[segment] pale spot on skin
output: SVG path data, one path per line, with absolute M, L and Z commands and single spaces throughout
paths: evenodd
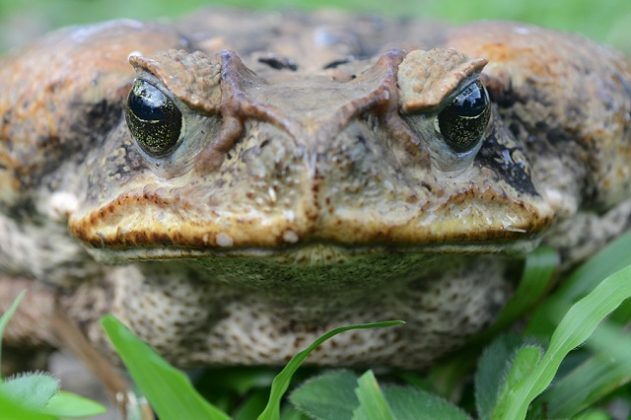
M 298 242 L 299 238 L 296 232 L 295 232 L 291 230 L 288 230 L 283 233 L 283 240 L 286 242 L 290 243 L 294 243 Z
M 55 219 L 59 219 L 66 218 L 77 210 L 78 206 L 78 201 L 77 197 L 73 194 L 63 191 L 53 193 L 50 199 L 50 207 L 52 211 L 52 215 Z
M 131 57 L 142 56 L 142 54 L 141 52 L 136 50 L 137 51 L 133 51 L 128 54 L 127 59 L 129 60 Z
M 521 35 L 526 35 L 530 33 L 530 29 L 523 27 L 519 26 L 514 28 L 514 32 Z
M 542 193 L 545 199 L 554 210 L 555 214 L 563 216 L 568 216 L 575 213 L 577 209 L 578 205 L 575 200 L 568 197 L 568 195 L 557 189 L 553 188 L 546 188 Z
M 276 194 L 273 188 L 271 187 L 269 187 L 268 190 L 268 192 L 271 202 L 274 203 L 276 202 L 277 198 Z
M 225 233 L 221 232 L 217 234 L 216 238 L 216 242 L 218 246 L 223 247 L 230 247 L 232 246 L 234 242 L 232 237 Z

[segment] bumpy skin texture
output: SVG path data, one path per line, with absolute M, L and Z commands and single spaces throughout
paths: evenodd
M 314 353 L 310 362 L 337 365 L 376 364 L 423 367 L 488 325 L 512 293 L 524 253 L 543 241 L 560 248 L 566 266 L 586 257 L 628 227 L 631 210 L 631 70 L 624 56 L 582 38 L 515 23 L 478 23 L 459 28 L 331 14 L 255 14 L 210 10 L 171 26 L 122 21 L 56 32 L 0 61 L 0 264 L 0 294 L 8 301 L 15 281 L 37 281 L 39 293 L 48 293 L 102 349 L 106 347 L 96 319 L 112 311 L 163 354 L 181 366 L 205 364 L 280 364 L 323 331 L 338 324 L 399 318 L 409 322 L 404 328 L 356 332 L 335 338 Z M 135 78 L 150 81 L 171 98 L 182 114 L 182 133 L 175 148 L 163 157 L 151 157 L 138 146 L 124 119 L 126 98 Z M 435 128 L 435 117 L 472 81 L 480 79 L 492 98 L 490 121 L 479 144 L 469 152 L 454 153 Z M 31 337 L 52 340 L 36 330 Z

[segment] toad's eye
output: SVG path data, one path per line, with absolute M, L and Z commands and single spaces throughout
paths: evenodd
M 459 94 L 453 99 L 451 103 L 438 114 L 437 119 L 437 129 L 442 135 L 446 142 L 455 152 L 460 153 L 468 151 L 474 148 L 480 141 L 488 123 L 490 115 L 490 107 L 488 95 L 485 88 L 478 80 L 470 84 Z
M 173 149 L 179 139 L 182 122 L 182 114 L 171 99 L 159 89 L 147 81 L 138 79 L 134 84 L 129 94 L 127 103 L 126 120 L 131 133 L 143 150 L 149 154 L 157 157 L 163 156 Z

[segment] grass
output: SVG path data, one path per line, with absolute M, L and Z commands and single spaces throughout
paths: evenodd
M 627 0 L 521 0 L 517 1 L 491 0 L 470 1 L 464 0 L 395 0 L 387 2 L 379 0 L 350 0 L 343 2 L 332 0 L 238 0 L 214 2 L 206 0 L 89 0 L 31 0 L 27 2 L 18 2 L 14 0 L 0 0 L 0 50 L 24 43 L 26 39 L 50 29 L 64 25 L 90 22 L 123 17 L 145 19 L 176 16 L 191 12 L 200 7 L 214 5 L 262 9 L 294 8 L 309 9 L 325 7 L 359 11 L 393 17 L 400 16 L 438 19 L 454 23 L 483 19 L 503 19 L 524 21 L 563 30 L 578 32 L 596 40 L 606 42 L 631 54 L 631 43 L 627 42 L 631 35 L 631 3 Z
M 631 234 L 625 234 L 572 273 L 558 290 L 531 310 L 536 317 L 546 312 L 548 330 L 537 330 L 538 341 L 528 334 L 531 329 L 521 327 L 521 334 L 499 334 L 497 326 L 505 322 L 504 316 L 472 342 L 486 341 L 484 350 L 475 346 L 434 367 L 434 373 L 447 366 L 458 366 L 467 360 L 475 360 L 470 366 L 459 370 L 460 383 L 468 383 L 473 376 L 473 385 L 450 402 L 438 394 L 435 379 L 441 375 L 428 375 L 410 380 L 410 375 L 396 374 L 378 379 L 370 369 L 362 373 L 343 370 L 317 371 L 306 380 L 295 377 L 298 369 L 316 347 L 333 336 L 353 329 L 405 327 L 402 321 L 389 321 L 343 326 L 330 331 L 293 357 L 273 379 L 260 381 L 260 371 L 252 370 L 252 377 L 238 369 L 234 370 L 236 377 L 222 383 L 225 372 L 212 380 L 215 389 L 226 389 L 236 403 L 210 402 L 202 396 L 204 389 L 196 389 L 184 374 L 171 366 L 110 314 L 102 320 L 102 325 L 139 389 L 160 417 L 167 420 L 180 418 L 222 420 L 230 418 L 270 420 L 287 419 L 437 419 L 462 419 L 473 418 L 500 420 L 555 417 L 608 418 L 603 408 L 608 399 L 614 398 L 631 408 L 631 393 L 628 386 L 631 376 L 631 338 L 622 330 L 631 320 L 631 267 L 629 249 Z M 16 420 L 37 418 L 50 419 L 95 413 L 103 409 L 99 405 L 70 394 L 59 392 L 56 380 L 45 374 L 30 373 L 20 377 L 0 380 L 0 407 Z M 558 262 L 554 250 L 543 248 L 532 254 L 526 263 L 521 284 L 548 285 Z M 531 295 L 517 292 L 511 303 L 525 310 L 533 306 Z M 0 317 L 0 335 L 19 303 L 22 294 L 7 313 Z M 289 398 L 283 398 L 293 382 L 302 382 L 293 388 Z M 548 311 L 552 301 L 556 309 Z

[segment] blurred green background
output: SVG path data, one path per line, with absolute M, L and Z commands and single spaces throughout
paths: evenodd
M 591 38 L 605 42 L 631 54 L 631 0 L 479 0 L 352 0 L 344 2 L 331 0 L 235 0 L 229 1 L 177 0 L 0 0 L 0 51 L 20 45 L 48 30 L 64 25 L 97 21 L 119 17 L 150 19 L 181 16 L 203 6 L 216 5 L 259 9 L 296 8 L 300 9 L 321 8 L 338 8 L 388 16 L 416 16 L 456 23 L 479 19 L 506 19 L 530 22 L 549 27 L 581 33 Z

